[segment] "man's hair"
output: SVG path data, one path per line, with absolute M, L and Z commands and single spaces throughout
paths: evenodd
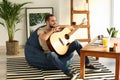
M 52 14 L 48 14 L 45 19 L 45 22 L 49 20 L 50 17 L 55 16 Z

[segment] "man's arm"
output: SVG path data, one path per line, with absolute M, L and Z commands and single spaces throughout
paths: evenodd
M 45 40 L 45 41 L 48 40 L 48 39 L 50 36 L 51 35 L 55 32 L 58 32 L 59 30 L 59 28 L 57 27 L 53 28 L 51 28 L 51 30 L 47 32 L 41 31 L 42 32 L 38 31 L 38 35 L 40 39 Z
M 62 28 L 69 28 L 71 31 L 75 29 L 73 26 L 67 25 L 58 25 Z

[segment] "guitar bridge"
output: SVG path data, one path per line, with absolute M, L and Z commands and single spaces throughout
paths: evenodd
M 59 40 L 62 44 L 63 46 L 64 44 L 63 42 L 60 37 Z
M 64 46 L 69 45 L 68 41 L 66 40 L 63 41 L 60 37 L 59 40 L 62 44 L 62 45 L 66 45 Z

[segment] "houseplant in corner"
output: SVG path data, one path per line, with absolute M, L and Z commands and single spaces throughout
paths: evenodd
M 8 55 L 11 55 L 18 54 L 19 50 L 19 41 L 15 40 L 14 39 L 14 35 L 16 31 L 21 30 L 17 28 L 16 24 L 20 22 L 22 17 L 22 14 L 21 16 L 20 12 L 23 8 L 22 7 L 30 2 L 20 3 L 22 4 L 13 3 L 7 0 L 2 0 L 4 1 L 0 2 L 0 17 L 2 20 L 1 19 L 0 23 L 6 30 L 8 35 L 8 39 L 10 40 L 6 41 L 6 47 L 7 51 L 6 49 Z

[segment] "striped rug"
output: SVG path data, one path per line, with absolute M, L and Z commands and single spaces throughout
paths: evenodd
M 7 58 L 7 80 L 69 80 L 69 77 L 68 77 L 64 74 L 63 73 L 61 70 L 45 70 L 47 71 L 41 70 L 36 69 L 38 68 L 33 68 L 33 67 L 28 65 L 24 57 L 18 57 L 14 58 Z M 97 71 L 92 70 L 88 69 L 86 69 L 85 74 L 86 72 L 85 76 L 85 79 L 83 80 L 114 80 L 114 74 L 110 71 L 103 65 L 94 59 L 95 58 L 90 57 L 89 58 L 92 63 L 93 64 L 97 67 L 101 68 L 101 70 Z M 78 56 L 77 55 L 73 56 L 75 57 L 71 66 L 72 70 L 76 71 L 76 73 L 78 72 L 79 74 L 80 70 L 80 60 Z M 77 80 L 82 80 L 78 78 L 80 77 L 78 75 L 76 80 L 79 79 Z

